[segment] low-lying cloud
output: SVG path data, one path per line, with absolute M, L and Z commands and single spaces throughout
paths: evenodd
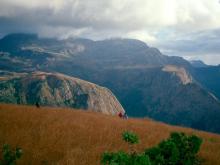
M 220 51 L 218 47 L 219 31 L 217 30 L 220 26 L 220 5 L 218 0 L 166 0 L 110 0 L 106 1 L 100 0 L 52 0 L 48 1 L 42 0 L 0 0 L 0 35 L 3 36 L 9 33 L 19 32 L 36 33 L 43 37 L 56 37 L 60 38 L 77 37 L 84 37 L 94 39 L 102 39 L 116 37 L 125 37 L 136 38 L 145 41 L 150 45 L 157 46 L 166 52 L 172 55 L 189 56 L 213 56 L 213 58 L 220 55 Z M 211 38 L 213 34 L 217 38 Z M 216 63 L 216 60 L 212 60 Z

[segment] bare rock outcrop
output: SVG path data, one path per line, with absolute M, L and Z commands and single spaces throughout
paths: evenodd
M 163 71 L 172 73 L 179 77 L 180 81 L 181 79 L 182 84 L 186 85 L 187 84 L 192 83 L 192 78 L 190 74 L 188 74 L 186 70 L 184 69 L 186 68 L 176 66 L 174 65 L 167 65 L 163 67 L 162 70 Z
M 72 107 L 74 108 L 90 110 L 107 114 L 114 115 L 120 112 L 124 112 L 123 108 L 117 99 L 112 92 L 108 89 L 86 81 L 76 78 L 68 76 L 58 73 L 34 72 L 34 73 L 18 76 L 14 78 L 8 78 L 8 80 L 2 81 L 0 83 L 0 102 L 12 103 L 25 104 L 34 104 L 37 102 L 41 105 L 51 106 Z

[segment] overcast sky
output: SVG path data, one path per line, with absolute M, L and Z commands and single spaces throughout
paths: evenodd
M 30 33 L 37 33 L 42 37 L 56 37 L 60 38 L 77 37 L 84 37 L 96 40 L 118 37 L 127 38 L 135 38 L 144 41 L 149 45 L 159 48 L 162 52 L 168 55 L 176 55 L 184 57 L 188 59 L 200 59 L 209 64 L 220 64 L 220 4 L 219 0 L 0 0 L 0 35 L 1 37 L 9 33 L 21 32 Z

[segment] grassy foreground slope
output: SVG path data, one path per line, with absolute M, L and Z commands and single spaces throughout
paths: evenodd
M 129 150 L 127 144 L 121 140 L 121 133 L 126 130 L 131 130 L 138 134 L 141 140 L 141 143 L 137 145 L 139 151 L 157 144 L 158 143 L 169 136 L 170 132 L 177 131 L 182 131 L 188 134 L 195 134 L 203 138 L 204 142 L 199 153 L 200 157 L 204 160 L 204 165 L 216 165 L 220 164 L 220 135 L 198 131 L 195 130 L 172 126 L 145 119 L 135 119 L 123 120 L 116 117 L 109 116 L 98 113 L 81 111 L 77 110 L 71 111 L 67 109 L 57 108 L 49 108 L 47 107 L 38 109 L 30 106 L 21 106 L 0 104 L 0 146 L 7 143 L 14 147 L 17 146 L 22 147 L 24 154 L 17 164 L 65 164 L 88 165 L 96 165 L 100 164 L 100 155 L 105 151 Z

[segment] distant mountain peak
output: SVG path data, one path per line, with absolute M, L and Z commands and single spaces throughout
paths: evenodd
M 199 68 L 203 67 L 207 67 L 209 65 L 206 65 L 203 61 L 199 60 L 193 60 L 189 61 L 193 67 Z

